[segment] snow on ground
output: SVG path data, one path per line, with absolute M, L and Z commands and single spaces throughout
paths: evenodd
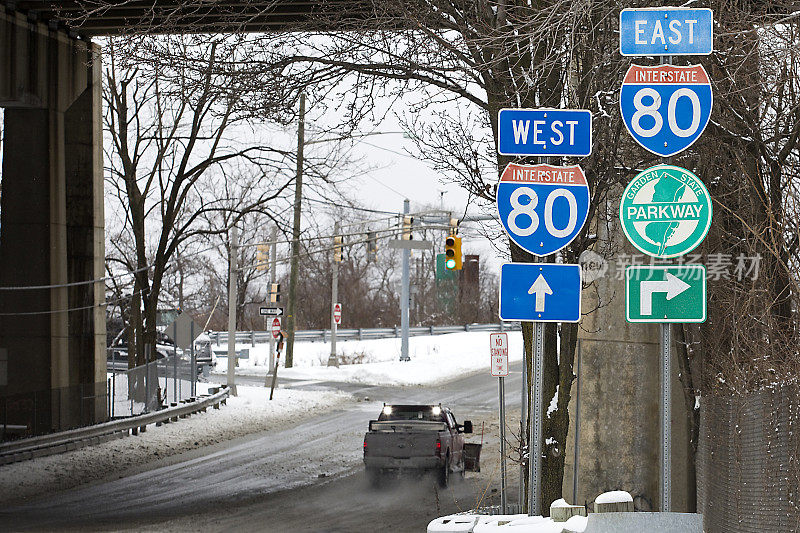
M 229 398 L 225 406 L 157 427 L 148 427 L 147 432 L 61 454 L 6 465 L 0 468 L 0 504 L 58 490 L 68 489 L 83 483 L 111 477 L 142 468 L 148 463 L 174 455 L 260 431 L 286 429 L 309 417 L 334 408 L 350 400 L 351 396 L 335 391 L 305 391 L 281 389 L 272 401 L 268 400 L 269 388 L 238 386 L 238 396 Z
M 429 385 L 450 380 L 461 375 L 481 370 L 488 371 L 490 366 L 489 343 L 489 332 L 465 332 L 440 335 L 410 337 L 409 342 L 409 356 L 411 361 L 399 362 L 401 338 L 337 341 L 337 351 L 341 364 L 339 368 L 327 366 L 331 343 L 311 342 L 296 342 L 294 350 L 294 366 L 289 369 L 284 369 L 282 356 L 278 376 L 296 379 L 362 383 L 372 385 Z M 254 347 L 246 343 L 238 343 L 236 349 L 249 349 L 249 358 L 239 360 L 238 375 L 264 376 L 267 371 L 268 344 L 258 344 Z M 508 332 L 510 361 L 521 361 L 523 352 L 521 331 Z M 222 373 L 226 371 L 227 357 L 219 357 L 215 372 Z

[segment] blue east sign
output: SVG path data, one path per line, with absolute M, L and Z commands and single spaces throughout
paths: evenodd
M 592 146 L 592 116 L 590 111 L 574 109 L 500 109 L 498 116 L 498 151 L 501 155 L 518 156 L 554 156 L 577 157 L 590 155 Z
M 667 8 L 623 9 L 620 14 L 620 51 L 623 56 L 702 55 L 712 54 L 713 48 L 713 14 L 711 9 L 703 8 Z
M 704 68 L 700 64 L 685 66 L 664 65 L 654 66 L 632 65 L 626 73 L 620 92 L 620 110 L 627 129 L 636 141 L 647 150 L 662 157 L 672 156 L 688 148 L 699 138 L 709 121 L 713 104 L 713 95 L 709 78 Z
M 499 313 L 501 320 L 552 322 L 578 322 L 581 317 L 581 265 L 569 264 L 539 263 L 506 263 L 501 266 Z

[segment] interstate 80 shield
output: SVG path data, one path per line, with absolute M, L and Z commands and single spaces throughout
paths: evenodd
M 699 138 L 709 121 L 713 103 L 712 89 L 708 75 L 701 65 L 680 66 L 662 65 L 652 67 L 632 65 L 625 75 L 620 94 L 620 110 L 628 131 L 641 146 L 653 153 L 667 158 L 688 148 Z
M 589 206 L 589 189 L 584 173 L 578 165 L 563 167 L 547 165 L 524 165 L 509 163 L 501 176 L 497 191 L 497 206 L 499 218 L 509 236 L 517 245 L 535 255 L 544 256 L 555 252 L 566 246 L 577 236 L 587 219 Z

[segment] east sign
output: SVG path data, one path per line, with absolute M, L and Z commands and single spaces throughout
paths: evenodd
M 693 55 L 707 55 L 713 52 L 713 17 L 712 10 L 707 8 L 681 8 L 668 7 L 662 8 L 623 9 L 620 14 L 620 51 L 623 56 Z

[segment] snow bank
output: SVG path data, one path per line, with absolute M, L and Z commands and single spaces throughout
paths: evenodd
M 342 363 L 339 368 L 327 366 L 330 349 L 330 343 L 295 342 L 293 369 L 285 369 L 281 358 L 279 378 L 362 383 L 372 385 L 428 385 L 450 380 L 461 375 L 481 370 L 489 370 L 490 363 L 489 348 L 489 332 L 465 332 L 442 335 L 410 337 L 409 342 L 409 356 L 411 361 L 399 362 L 401 338 L 337 341 L 337 352 Z M 237 344 L 237 349 L 249 349 L 250 357 L 239 361 L 238 375 L 263 376 L 268 370 L 264 364 L 268 357 L 269 344 L 252 346 L 246 343 Z M 510 361 L 521 361 L 523 352 L 521 332 L 508 332 Z M 220 357 L 216 372 L 225 372 L 227 357 Z
M 5 465 L 0 470 L 0 504 L 46 492 L 71 488 L 80 484 L 113 476 L 167 457 L 261 431 L 286 429 L 309 417 L 342 404 L 351 399 L 349 395 L 333 391 L 303 391 L 287 389 L 277 390 L 273 401 L 268 401 L 269 389 L 261 387 L 249 387 L 239 385 L 237 397 L 229 397 L 226 406 L 157 427 L 149 427 L 145 433 L 61 454 Z
M 604 493 L 600 495 L 595 499 L 595 503 L 600 504 L 614 503 L 623 502 L 632 502 L 633 500 L 632 496 L 628 492 L 624 491 L 610 491 Z

